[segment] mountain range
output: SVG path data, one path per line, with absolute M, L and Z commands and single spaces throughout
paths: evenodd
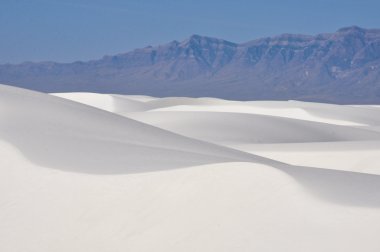
M 298 100 L 350 104 L 361 104 L 380 103 L 380 29 L 366 29 L 353 26 L 340 29 L 333 33 L 320 34 L 312 36 L 306 35 L 286 34 L 258 39 L 239 44 L 216 38 L 194 35 L 181 42 L 175 41 L 154 47 L 150 46 L 124 53 L 84 62 L 80 61 L 69 63 L 43 62 L 27 62 L 19 64 L 0 64 L 0 83 L 46 92 L 89 92 L 131 94 L 141 94 L 162 97 L 168 96 L 213 97 L 236 100 Z

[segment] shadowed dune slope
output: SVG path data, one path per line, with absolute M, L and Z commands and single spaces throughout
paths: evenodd
M 288 102 L 236 102 L 217 99 L 157 98 L 138 96 L 104 95 L 88 93 L 56 94 L 65 98 L 0 85 L 0 252 L 26 252 L 126 252 L 207 252 L 211 251 L 226 252 L 237 251 L 284 252 L 357 251 L 380 252 L 378 237 L 380 230 L 380 179 L 379 157 L 378 108 L 369 106 L 358 107 Z
M 182 167 L 219 162 L 238 161 L 257 161 L 265 159 L 253 155 L 188 138 L 127 118 L 81 104 L 49 95 L 2 85 L 0 85 L 0 116 L 2 122 L 0 126 L 0 138 L 14 145 L 32 161 L 45 166 L 81 172 L 108 173 L 133 172 Z

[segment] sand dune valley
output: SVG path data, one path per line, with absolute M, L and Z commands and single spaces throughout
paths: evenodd
M 86 93 L 59 93 L 47 94 L 0 84 L 0 252 L 103 252 L 107 251 L 118 252 L 247 251 L 309 251 L 355 251 L 380 252 L 380 105 L 339 105 L 294 101 L 232 101 L 213 98 L 156 98 L 147 96 Z

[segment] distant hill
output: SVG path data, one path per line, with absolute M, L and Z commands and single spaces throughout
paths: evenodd
M 354 26 L 340 29 L 336 33 L 322 34 L 314 36 L 287 34 L 255 40 L 240 44 L 230 42 L 225 40 L 195 35 L 181 42 L 175 41 L 155 47 L 147 47 L 129 52 L 86 62 L 62 63 L 49 62 L 33 63 L 29 62 L 15 65 L 9 64 L 0 65 L 0 82 L 16 86 L 47 92 L 63 92 L 80 91 L 129 94 L 142 94 L 156 96 L 180 96 L 201 97 L 205 96 L 239 100 L 286 100 L 291 99 L 338 103 L 380 103 L 380 29 L 365 29 Z

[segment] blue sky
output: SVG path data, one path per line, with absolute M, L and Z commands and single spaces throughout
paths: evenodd
M 202 0 L 66 0 L 0 0 L 0 63 L 16 63 L 26 61 L 42 61 L 51 60 L 61 62 L 95 59 L 103 56 L 127 51 L 144 46 L 161 44 L 174 40 L 181 40 L 193 34 L 198 34 L 227 39 L 234 42 L 243 42 L 261 37 L 274 35 L 282 33 L 293 33 L 314 34 L 324 32 L 333 32 L 339 28 L 352 25 L 356 25 L 367 28 L 380 28 L 380 0 L 374 0 L 281 0 L 267 0 L 263 1 L 245 0 Z

